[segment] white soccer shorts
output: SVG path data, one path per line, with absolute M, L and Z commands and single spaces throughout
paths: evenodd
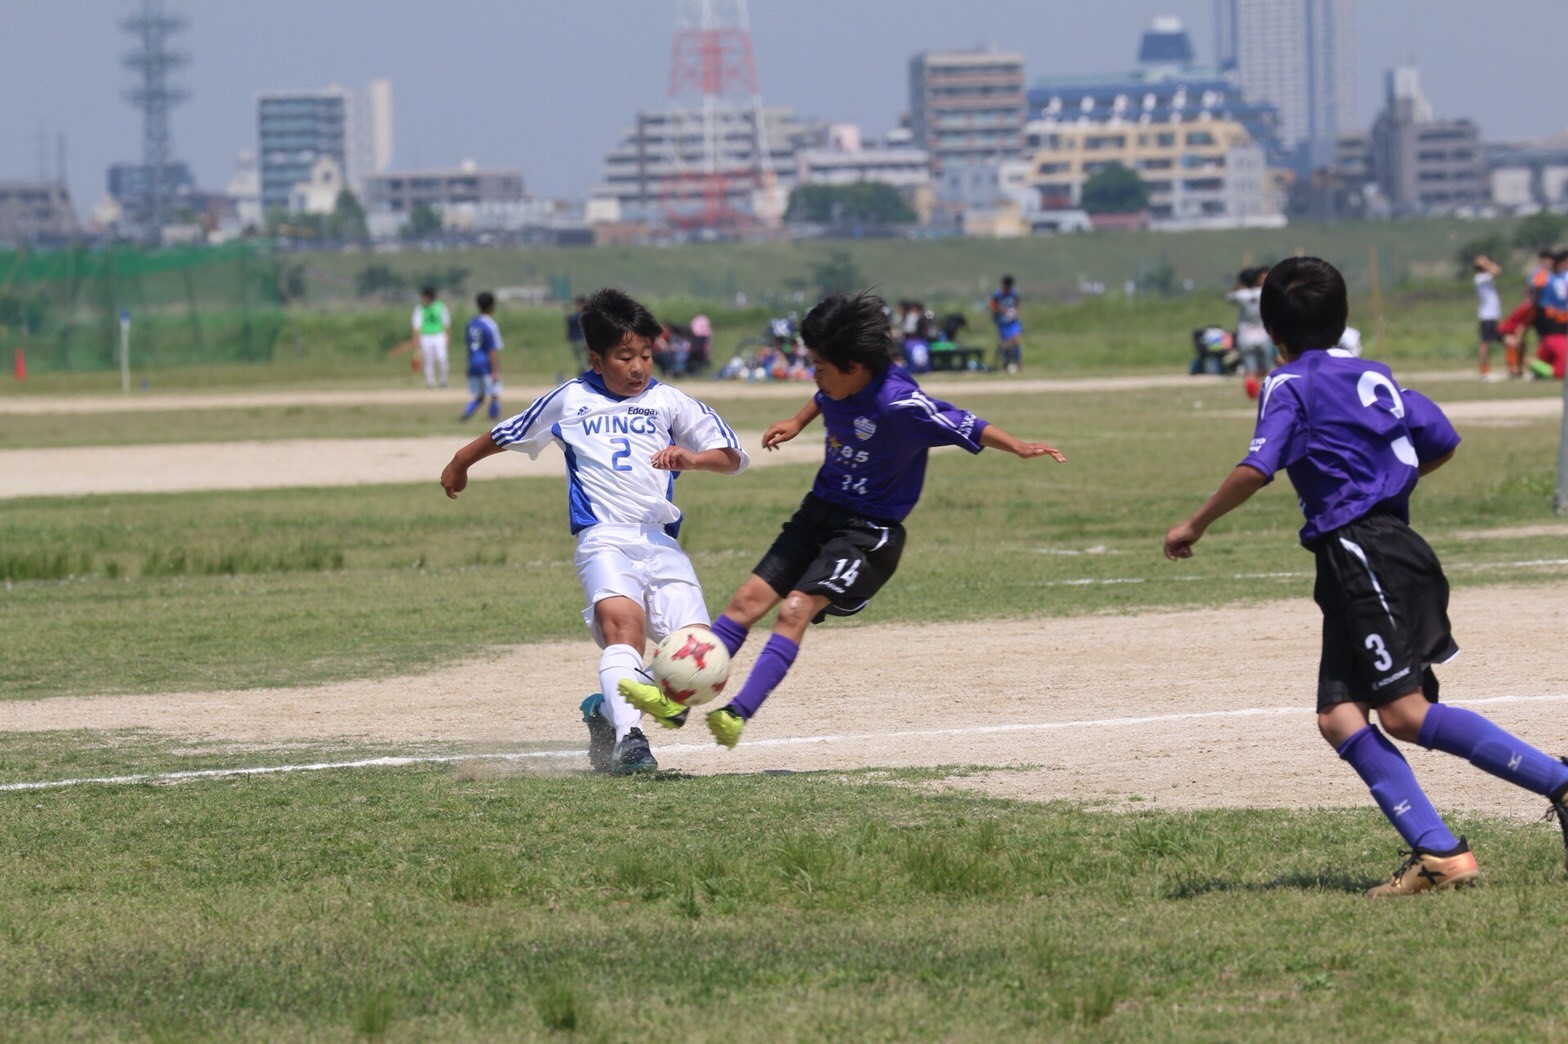
M 420 335 L 420 349 L 423 374 L 428 385 L 438 381 L 444 385 L 448 379 L 448 338 L 445 333 Z
M 655 642 L 686 625 L 711 623 L 700 585 L 690 562 L 676 539 L 665 533 L 662 524 L 631 525 L 606 523 L 589 527 L 579 532 L 574 564 L 585 595 L 584 620 L 601 648 L 606 642 L 596 623 L 594 608 L 599 601 L 612 596 L 625 596 L 644 608 L 649 638 Z

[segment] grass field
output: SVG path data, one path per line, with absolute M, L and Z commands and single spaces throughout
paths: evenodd
M 411 770 L 207 784 L 0 796 L 5 845 L 0 893 L 0 1006 L 10 1039 L 540 1039 L 565 1035 L 597 1040 L 1381 1039 L 1405 1034 L 1551 1040 L 1568 1031 L 1556 994 L 1563 913 L 1560 847 L 1548 834 L 1480 820 L 1459 823 L 1473 837 L 1486 836 L 1507 886 L 1372 907 L 1358 892 L 1371 882 L 1344 868 L 1364 864 L 1376 813 L 1114 814 L 930 793 L 921 772 L 635 781 L 488 775 L 482 771 Z
M 10 1039 L 727 1039 L 1387 1039 L 1403 1035 L 1552 1040 L 1568 1035 L 1557 986 L 1565 881 L 1555 828 L 1478 815 L 1451 820 L 1487 851 L 1485 887 L 1417 902 L 1370 905 L 1358 893 L 1393 866 L 1393 835 L 1374 810 L 1132 811 L 955 793 L 941 785 L 982 766 L 618 780 L 469 763 L 0 793 L 0 1016 Z M 409 674 L 521 642 L 583 638 L 559 479 L 488 479 L 452 504 L 433 485 L 0 500 L 0 695 L 15 700 L 304 685 Z M 876 601 L 876 623 L 1052 618 L 1297 598 L 1303 626 L 1317 627 L 1294 498 L 1280 485 L 1213 529 L 1198 562 L 1176 567 L 1158 557 L 1164 527 L 1192 510 L 1242 453 L 1252 422 L 1234 386 L 1004 396 L 981 381 L 960 401 L 1018 434 L 1049 438 L 1070 457 L 1066 466 L 937 453 L 898 578 Z M 1550 516 L 1558 421 L 1499 410 L 1459 427 L 1466 441 L 1454 463 L 1423 482 L 1414 511 L 1457 585 L 1561 583 L 1562 531 Z M 221 408 L 0 418 L 0 449 L 282 437 L 469 435 L 443 406 Z M 0 734 L 0 784 L 450 750 L 437 742 L 393 750 L 367 743 L 221 744 L 150 731 Z M 682 479 L 683 539 L 715 604 L 744 576 L 810 481 L 810 467 L 778 466 L 731 479 Z M 1197 305 L 1180 301 L 1122 324 L 1143 346 L 1135 360 L 1099 352 L 1110 301 L 1066 308 L 1040 349 L 1102 361 L 1099 370 L 1144 370 L 1162 338 L 1181 361 Z M 1424 367 L 1459 358 L 1430 344 L 1469 300 L 1410 292 L 1388 319 L 1389 342 Z M 359 373 L 333 358 L 249 375 L 274 385 L 395 387 L 407 374 Z M 1442 403 L 1557 397 L 1558 386 L 1446 382 L 1424 388 Z M 710 396 L 735 427 L 755 429 L 787 412 L 778 402 L 724 399 Z M 169 375 L 188 389 L 236 382 L 232 373 Z M 39 390 L 89 390 L 87 378 L 50 376 Z M 1215 650 L 1244 665 L 1246 635 Z M 1458 353 L 1470 327 L 1443 334 Z
M 1025 362 L 1032 372 L 1065 375 L 1184 372 L 1192 356 L 1191 331 L 1201 326 L 1234 324 L 1234 308 L 1222 299 L 1228 284 L 1219 284 L 1172 298 L 1091 297 L 1064 303 L 1044 298 L 1024 298 Z M 408 307 L 363 306 L 347 311 L 291 311 L 270 362 L 206 367 L 143 367 L 133 353 L 132 388 L 140 389 L 144 380 L 152 391 L 238 388 L 361 387 L 398 388 L 423 383 L 410 369 L 407 353 L 390 356 L 387 351 L 408 338 Z M 1474 292 L 1455 280 L 1433 280 L 1386 291 L 1376 302 L 1364 291 L 1352 301 L 1352 322 L 1361 328 L 1370 354 L 1397 364 L 1456 366 L 1474 357 Z M 551 382 L 573 371 L 560 308 L 502 305 L 497 315 L 507 345 L 500 363 L 506 381 Z M 713 318 L 715 364 L 755 349 L 747 346 L 765 332 L 768 318 L 793 310 L 803 313 L 810 303 L 738 307 L 675 298 L 651 299 L 661 320 L 685 323 L 700 310 Z M 35 373 L 22 383 L 5 382 L 0 395 L 121 390 L 117 371 Z M 981 293 L 928 304 L 940 315 L 960 311 L 970 323 L 960 338 L 971 345 L 990 346 L 994 338 Z M 460 331 L 455 331 L 452 355 L 456 383 L 462 385 Z M 472 312 L 468 299 L 450 302 L 458 328 Z M 883 284 L 878 291 L 892 300 L 907 292 L 897 284 Z

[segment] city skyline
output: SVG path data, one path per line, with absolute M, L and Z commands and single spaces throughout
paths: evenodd
M 244 9 L 170 0 L 169 9 L 189 16 L 191 26 L 177 43 L 193 57 L 179 79 L 192 97 L 171 111 L 174 156 L 190 164 L 202 188 L 222 189 L 238 152 L 256 149 L 256 95 L 264 91 L 358 85 L 383 75 L 393 82 L 396 141 L 393 169 L 451 166 L 468 157 L 483 165 L 521 168 L 532 194 L 583 198 L 598 178 L 603 158 L 637 110 L 665 104 L 675 4 L 626 0 L 587 0 L 566 12 L 555 4 L 458 0 L 441 8 L 441 25 L 420 25 L 431 5 L 399 0 L 324 5 L 285 0 Z M 1201 65 L 1214 64 L 1214 6 L 1210 0 L 1107 0 L 1089 13 L 1013 0 L 925 6 L 913 12 L 893 0 L 798 0 L 790 5 L 751 0 L 750 11 L 763 98 L 805 116 L 859 123 L 870 137 L 889 131 L 908 106 L 907 62 L 918 51 L 997 45 L 1025 53 L 1027 79 L 1131 70 L 1140 33 L 1154 15 L 1173 14 L 1183 19 Z M 130 82 L 118 59 L 132 44 L 117 23 L 138 8 L 132 0 L 83 0 L 64 6 L 41 0 L 12 0 L 19 9 L 0 70 L 0 179 L 54 176 L 57 137 L 64 136 L 72 204 L 83 214 L 104 196 L 107 167 L 140 157 L 140 116 L 122 97 Z M 1507 21 L 1456 1 L 1386 0 L 1356 7 L 1356 104 L 1353 129 L 1367 129 L 1381 101 L 1385 68 L 1412 62 L 1423 70 L 1422 86 L 1437 115 L 1475 119 L 1487 141 L 1540 136 L 1563 130 L 1560 114 L 1533 85 L 1539 65 L 1556 59 L 1546 33 L 1518 33 L 1518 25 L 1547 20 L 1552 0 L 1513 0 Z M 1511 60 L 1495 63 L 1486 56 L 1507 52 Z

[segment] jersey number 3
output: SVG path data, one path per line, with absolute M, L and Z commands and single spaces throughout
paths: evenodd
M 1357 384 L 1358 396 L 1363 407 L 1384 406 L 1397 418 L 1403 419 L 1405 415 L 1404 404 L 1399 390 L 1389 378 L 1375 371 L 1365 371 Z M 1391 441 L 1391 449 L 1398 460 L 1411 467 L 1419 467 L 1419 457 L 1414 447 L 1407 436 L 1401 435 Z M 1385 405 L 1377 394 L 1379 389 L 1387 390 L 1392 401 Z

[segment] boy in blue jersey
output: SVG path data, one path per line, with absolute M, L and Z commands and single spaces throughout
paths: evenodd
M 989 446 L 1026 459 L 1048 456 L 1063 463 L 1063 455 L 1047 443 L 1022 441 L 971 413 L 925 395 L 911 377 L 893 365 L 893 342 L 884 301 L 868 292 L 853 296 L 834 294 L 809 311 L 800 328 L 819 391 L 794 418 L 774 424 L 764 433 L 763 446 L 769 450 L 791 440 L 820 415 L 826 430 L 826 456 L 811 491 L 712 627 L 733 657 L 745 641 L 750 627 L 776 606 L 780 606 L 772 632 L 744 684 L 729 705 L 706 715 L 709 728 L 718 743 L 733 748 L 746 724 L 789 671 L 808 627 L 830 615 L 846 616 L 860 612 L 897 569 L 904 543 L 904 521 L 921 495 L 929 448 L 956 444 L 975 454 Z M 667 699 L 655 686 L 629 681 L 621 682 L 621 693 L 633 704 L 672 728 L 685 722 L 685 708 Z
M 1015 373 L 1021 371 L 1021 320 L 1019 310 L 1019 298 L 1014 288 L 1014 278 L 1010 275 L 1003 275 L 999 291 L 993 292 L 989 300 L 989 308 L 997 330 L 999 359 L 1006 373 Z
M 470 466 L 507 448 L 537 456 L 548 444 L 559 444 L 566 459 L 569 527 L 578 542 L 573 561 L 585 596 L 583 619 L 602 651 L 597 675 L 602 691 L 584 700 L 580 708 L 589 731 L 589 762 L 597 772 L 626 773 L 656 770 L 657 763 L 639 726 L 640 713 L 620 696 L 617 682 L 643 672 L 643 653 L 649 636 L 656 641 L 687 625 L 709 623 L 700 582 L 677 539 L 683 515 L 673 502 L 676 476 L 685 470 L 737 474 L 750 464 L 734 433 L 712 409 L 673 386 L 653 380 L 652 347 L 663 328 L 645 307 L 618 290 L 604 289 L 586 299 L 580 316 L 591 369 L 539 398 L 522 413 L 506 419 L 458 450 L 441 475 L 442 487 L 452 499 L 466 488 Z
M 1213 522 L 1246 501 L 1284 467 L 1299 496 L 1305 519 L 1300 542 L 1316 556 L 1315 598 L 1325 616 L 1317 695 L 1318 726 L 1322 735 L 1365 781 L 1378 805 L 1409 846 L 1408 858 L 1387 883 L 1369 890 L 1372 896 L 1404 895 L 1468 884 L 1480 875 L 1465 839 L 1453 837 L 1423 792 L 1401 753 L 1370 721 L 1370 711 L 1394 738 L 1465 758 L 1482 770 L 1548 798 L 1568 843 L 1568 765 L 1538 751 L 1472 711 L 1438 703 L 1438 683 L 1431 667 L 1457 655 L 1447 616 L 1449 586 L 1433 550 L 1408 526 L 1409 498 L 1419 478 L 1449 461 L 1461 440 L 1439 408 L 1424 396 L 1398 386 L 1387 368 L 1334 347 L 1344 330 L 1349 309 L 1341 273 L 1319 258 L 1295 258 L 1273 267 L 1263 284 L 1262 321 L 1285 360 L 1264 382 L 1250 451 L 1197 513 L 1165 534 L 1164 553 L 1173 560 L 1191 556 L 1193 546 Z
M 477 295 L 476 303 L 479 313 L 468 323 L 465 333 L 467 352 L 467 375 L 471 400 L 464 410 L 460 420 L 467 421 L 478 409 L 486 397 L 490 398 L 488 417 L 493 420 L 499 418 L 501 387 L 497 353 L 504 347 L 499 328 L 492 315 L 495 303 L 494 295 L 486 290 Z

